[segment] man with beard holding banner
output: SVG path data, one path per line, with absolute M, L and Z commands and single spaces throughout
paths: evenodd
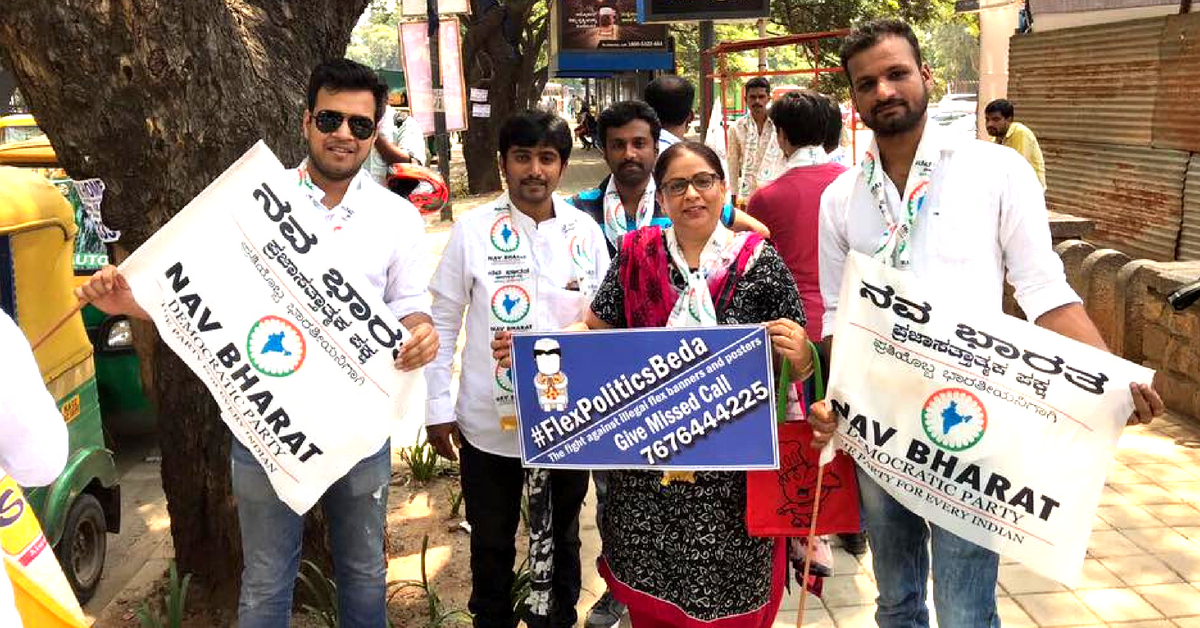
M 508 346 L 510 331 L 557 330 L 581 320 L 610 262 L 599 225 L 586 215 L 553 194 L 567 165 L 573 140 L 566 122 L 549 112 L 532 109 L 505 120 L 499 132 L 500 163 L 508 191 L 493 202 L 465 213 L 457 220 L 430 286 L 436 329 L 447 340 L 427 373 L 429 389 L 427 428 L 430 442 L 441 456 L 455 460 L 454 442 L 459 448 L 463 497 L 471 533 L 472 591 L 469 604 L 476 628 L 511 628 L 516 622 L 511 596 L 523 488 L 529 491 L 531 593 L 526 623 L 533 628 L 574 626 L 581 584 L 578 515 L 587 490 L 588 472 L 570 470 L 524 470 L 521 461 L 511 374 L 493 359 L 493 349 Z M 456 406 L 451 404 L 451 381 L 456 341 L 464 325 L 467 333 Z
M 410 371 L 426 365 L 437 352 L 438 340 L 427 310 L 424 277 L 424 223 L 414 206 L 380 186 L 362 166 L 369 155 L 386 102 L 387 86 L 367 67 L 343 58 L 318 64 L 310 76 L 302 130 L 308 146 L 308 159 L 288 174 L 299 183 L 306 202 L 289 210 L 298 213 L 314 212 L 330 224 L 336 252 L 347 268 L 358 271 L 412 335 L 395 354 L 395 368 Z M 341 626 L 371 628 L 386 625 L 386 568 L 384 543 L 391 450 L 389 441 L 376 452 L 362 459 L 320 497 L 329 524 Z M 281 501 L 255 455 L 235 438 L 231 449 L 233 494 L 237 502 L 244 563 L 238 613 L 241 628 L 285 628 L 289 623 L 305 518 Z M 135 300 L 127 280 L 113 267 L 106 267 L 77 291 L 77 295 L 109 314 L 123 314 L 150 320 L 151 316 Z
M 824 193 L 821 204 L 819 257 L 825 334 L 833 333 L 843 272 L 850 250 L 869 255 L 930 285 L 946 286 L 957 302 L 977 310 L 1000 311 L 1005 270 L 1023 312 L 1040 327 L 1106 351 L 1104 342 L 1065 278 L 1062 263 L 1052 249 L 1042 189 L 1031 167 L 1017 154 L 980 141 L 959 141 L 942 136 L 925 116 L 933 80 L 911 28 L 901 21 L 872 21 L 852 32 L 845 40 L 840 54 L 856 107 L 876 136 L 862 163 L 839 177 Z M 929 624 L 925 589 L 930 567 L 930 543 L 938 623 L 959 628 L 1000 626 L 995 599 L 999 555 L 929 523 L 900 504 L 860 467 L 859 485 L 879 594 L 875 619 L 882 628 L 925 627 Z M 1164 411 L 1162 401 L 1150 385 L 1129 384 L 1134 410 L 1128 424 L 1146 423 Z M 837 430 L 837 418 L 825 400 L 813 406 L 814 446 L 823 447 Z M 861 355 L 834 355 L 836 369 L 856 369 L 853 360 L 871 359 Z M 878 395 L 888 396 L 887 383 L 879 382 Z

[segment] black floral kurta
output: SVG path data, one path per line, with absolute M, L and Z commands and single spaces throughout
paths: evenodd
M 611 471 L 608 475 L 608 490 L 601 529 L 606 562 L 618 580 L 635 589 L 671 602 L 696 619 L 709 620 L 753 611 L 768 602 L 771 592 L 774 540 L 748 537 L 745 522 L 746 480 L 744 472 L 696 472 L 695 483 L 675 482 L 663 487 L 661 471 Z M 804 325 L 804 312 L 791 273 L 773 247 L 766 245 L 758 259 L 740 279 L 727 306 L 717 310 L 719 324 L 754 324 L 787 317 Z M 629 259 L 618 253 L 591 306 L 597 317 L 616 328 L 627 327 L 620 269 Z M 670 275 L 673 286 L 680 292 L 686 284 L 681 273 L 672 265 Z

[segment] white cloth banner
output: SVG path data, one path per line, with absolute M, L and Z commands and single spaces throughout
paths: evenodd
M 840 443 L 862 469 L 906 508 L 964 539 L 1017 560 L 1038 573 L 1072 586 L 1079 577 L 1104 479 L 1126 419 L 1133 410 L 1129 382 L 1151 382 L 1153 371 L 1002 313 L 980 313 L 955 299 L 953 287 L 924 285 L 910 273 L 888 268 L 859 253 L 849 254 L 841 287 L 828 398 L 839 418 Z
M 419 373 L 403 373 L 393 368 L 393 354 L 409 336 L 363 277 L 338 268 L 342 260 L 331 258 L 333 231 L 299 187 L 303 182 L 284 168 L 264 143 L 259 142 L 120 265 L 139 304 L 152 316 L 162 339 L 200 377 L 219 404 L 223 421 L 263 466 L 279 498 L 297 513 L 307 512 L 332 483 L 359 461 L 382 448 L 393 423 L 403 415 Z

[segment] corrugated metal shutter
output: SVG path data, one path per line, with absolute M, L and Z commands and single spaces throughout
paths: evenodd
M 1039 0 L 1033 7 L 1035 13 L 1085 12 L 1090 11 L 1135 8 L 1149 6 L 1179 5 L 1178 0 Z
M 1051 210 L 1096 220 L 1096 228 L 1087 240 L 1125 252 L 1132 257 L 1142 257 L 1160 261 L 1173 261 L 1182 218 L 1182 181 L 1188 166 L 1189 152 L 1107 144 L 1054 140 L 1042 140 L 1041 145 L 1045 157 L 1047 178 L 1047 205 Z
M 1200 260 L 1200 154 L 1192 156 L 1186 179 L 1183 204 L 1182 223 L 1178 256 L 1178 260 Z
M 1029 126 L 1040 139 L 1068 139 L 1151 147 L 1155 104 L 1159 83 L 1159 48 L 1167 18 L 1146 19 L 1015 36 L 1011 38 L 1008 98 L 1015 106 L 1017 120 Z
M 1197 106 L 1200 102 L 1200 13 L 1168 17 L 1160 50 L 1161 61 L 1159 94 L 1154 119 L 1153 145 L 1157 147 L 1196 151 L 1200 151 L 1200 122 L 1197 118 Z

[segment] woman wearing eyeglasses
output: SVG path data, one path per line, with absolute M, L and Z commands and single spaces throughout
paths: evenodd
M 711 628 L 756 628 L 770 626 L 777 612 L 785 579 L 783 542 L 748 536 L 745 525 L 746 480 L 743 472 L 664 473 L 649 471 L 614 471 L 609 474 L 608 495 L 601 527 L 604 548 L 599 567 L 614 596 L 628 605 L 634 628 L 698 627 Z M 718 222 L 727 192 L 719 157 L 706 145 L 684 141 L 667 149 L 659 158 L 654 173 L 659 200 L 673 222 L 670 228 L 648 227 L 629 233 L 596 296 L 585 323 L 592 329 L 766 323 L 777 358 L 788 358 L 797 373 L 811 373 L 812 361 L 804 328 L 804 313 L 792 276 L 775 249 L 756 233 L 730 231 Z

